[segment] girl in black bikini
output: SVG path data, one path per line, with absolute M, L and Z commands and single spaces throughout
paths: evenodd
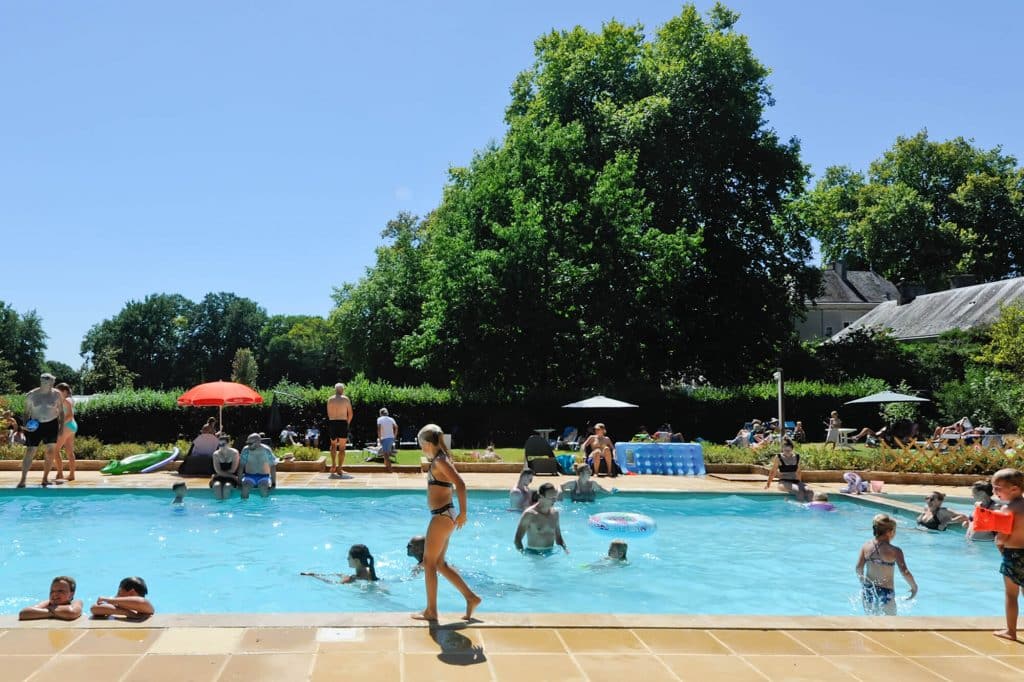
M 940 531 L 945 531 L 948 525 L 955 522 L 966 522 L 967 517 L 956 513 L 942 506 L 945 498 L 944 494 L 936 491 L 926 497 L 926 509 L 917 519 L 917 524 L 929 530 Z
M 782 451 L 776 458 L 769 473 L 765 489 L 769 488 L 773 480 L 777 477 L 779 486 L 783 487 L 786 491 L 791 493 L 801 502 L 813 500 L 813 491 L 805 486 L 801 479 L 799 470 L 800 462 L 800 456 L 794 453 L 792 440 L 785 438 L 782 444 Z
M 428 507 L 431 511 L 431 518 L 426 535 L 423 565 L 427 598 L 427 608 L 421 613 L 412 615 L 415 619 L 437 621 L 437 601 L 438 573 L 442 574 L 466 599 L 466 611 L 462 619 L 471 621 L 473 612 L 482 600 L 468 586 L 459 574 L 444 560 L 448 543 L 453 532 L 463 526 L 466 521 L 467 495 L 464 481 L 455 469 L 445 443 L 442 430 L 437 425 L 429 424 L 421 429 L 418 435 L 418 441 L 423 452 L 430 460 L 427 476 Z M 453 488 L 458 497 L 459 509 L 457 514 L 453 502 Z

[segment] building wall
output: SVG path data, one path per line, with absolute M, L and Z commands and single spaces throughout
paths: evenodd
M 810 305 L 806 312 L 806 319 L 797 323 L 797 328 L 801 341 L 816 339 L 827 338 L 849 325 L 878 305 L 873 303 L 852 304 L 832 304 Z

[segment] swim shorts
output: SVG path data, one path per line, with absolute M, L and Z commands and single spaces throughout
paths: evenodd
M 267 481 L 269 485 L 271 483 L 269 474 L 245 474 L 243 477 L 243 482 L 247 483 L 254 487 L 258 487 L 261 481 Z
M 866 580 L 862 581 L 862 598 L 865 611 L 871 613 L 880 611 L 889 603 L 895 599 L 895 590 L 890 588 L 883 587 Z
M 382 438 L 380 442 L 381 444 L 381 453 L 393 454 L 395 451 L 395 438 Z
M 329 432 L 331 440 L 342 439 L 347 439 L 349 435 L 349 424 L 347 420 L 333 420 L 329 420 Z
M 528 546 L 524 548 L 524 553 L 542 556 L 552 556 L 555 552 L 555 548 L 554 546 L 542 548 L 536 548 Z
M 1015 583 L 1020 586 L 1024 586 L 1024 549 L 1016 548 L 1005 548 L 1002 553 L 1002 562 L 1000 566 L 999 572 Z
M 59 419 L 54 419 L 46 422 L 40 422 L 38 428 L 34 431 L 26 432 L 26 445 L 29 447 L 36 447 L 42 443 L 49 444 L 56 444 L 59 428 Z

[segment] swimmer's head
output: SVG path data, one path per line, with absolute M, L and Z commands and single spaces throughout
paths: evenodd
M 534 477 L 534 473 L 532 469 L 524 469 L 520 472 L 518 482 L 518 486 L 528 485 L 532 481 Z
M 414 536 L 407 542 L 407 555 L 415 558 L 421 562 L 425 551 L 425 536 Z
M 628 545 L 625 541 L 617 539 L 612 541 L 609 546 L 608 555 L 609 558 L 617 560 L 626 560 L 627 558 Z
M 575 466 L 575 473 L 580 477 L 585 478 L 589 478 L 592 472 L 589 466 L 585 463 L 577 463 Z
M 944 493 L 938 491 L 934 491 L 926 497 L 926 501 L 928 504 L 935 503 L 941 505 L 945 498 L 946 497 Z
M 895 531 L 897 526 L 896 521 L 886 514 L 878 514 L 873 517 L 872 527 L 873 533 L 876 538 L 881 538 Z
M 138 596 L 145 597 L 148 593 L 148 588 L 144 580 L 141 577 L 134 576 L 125 578 L 119 583 L 118 596 L 132 596 L 127 594 L 133 592 Z
M 351 545 L 348 555 L 349 565 L 354 568 L 358 567 L 362 567 L 368 570 L 372 580 L 378 580 L 374 568 L 374 559 L 365 545 L 359 544 Z
M 1024 474 L 1019 470 L 1012 468 L 1006 468 L 998 471 L 993 475 L 992 480 L 993 491 L 1002 501 L 1009 501 L 1019 498 L 1024 490 Z
M 51 604 L 64 605 L 69 604 L 74 598 L 77 585 L 75 580 L 69 576 L 57 576 L 51 582 L 49 599 Z
M 538 501 L 546 500 L 553 504 L 557 500 L 558 494 L 557 488 L 552 483 L 548 482 L 541 485 L 537 492 L 538 494 Z
M 972 484 L 972 496 L 977 501 L 986 501 L 992 498 L 993 494 L 993 488 L 991 482 L 981 480 Z
M 823 492 L 815 493 L 813 499 L 817 502 L 828 502 L 829 498 L 827 493 Z
M 186 482 L 177 482 L 172 485 L 172 490 L 176 496 L 176 497 L 180 498 L 184 497 L 187 493 L 188 488 Z

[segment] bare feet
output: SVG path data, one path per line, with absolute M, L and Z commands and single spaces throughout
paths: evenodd
M 50 483 L 48 480 L 44 479 L 41 481 L 41 485 L 44 487 L 46 487 L 50 485 Z
M 466 612 L 463 617 L 463 620 L 472 620 L 474 611 L 478 605 L 482 602 L 482 598 L 476 595 L 467 599 L 467 607 Z
M 26 486 L 25 482 L 23 480 L 16 485 L 16 488 L 25 488 Z
M 436 613 L 430 613 L 425 610 L 421 613 L 415 613 L 411 615 L 412 619 L 434 622 L 438 620 Z
M 333 465 L 330 469 L 330 472 L 329 472 L 331 476 L 337 475 L 337 467 Z
M 996 631 L 991 634 L 997 637 L 1011 641 L 1019 641 L 1017 637 L 1015 632 L 1011 632 L 1005 629 L 1003 630 Z
M 75 476 L 73 475 L 69 475 L 66 480 L 69 482 L 71 482 L 75 480 Z

